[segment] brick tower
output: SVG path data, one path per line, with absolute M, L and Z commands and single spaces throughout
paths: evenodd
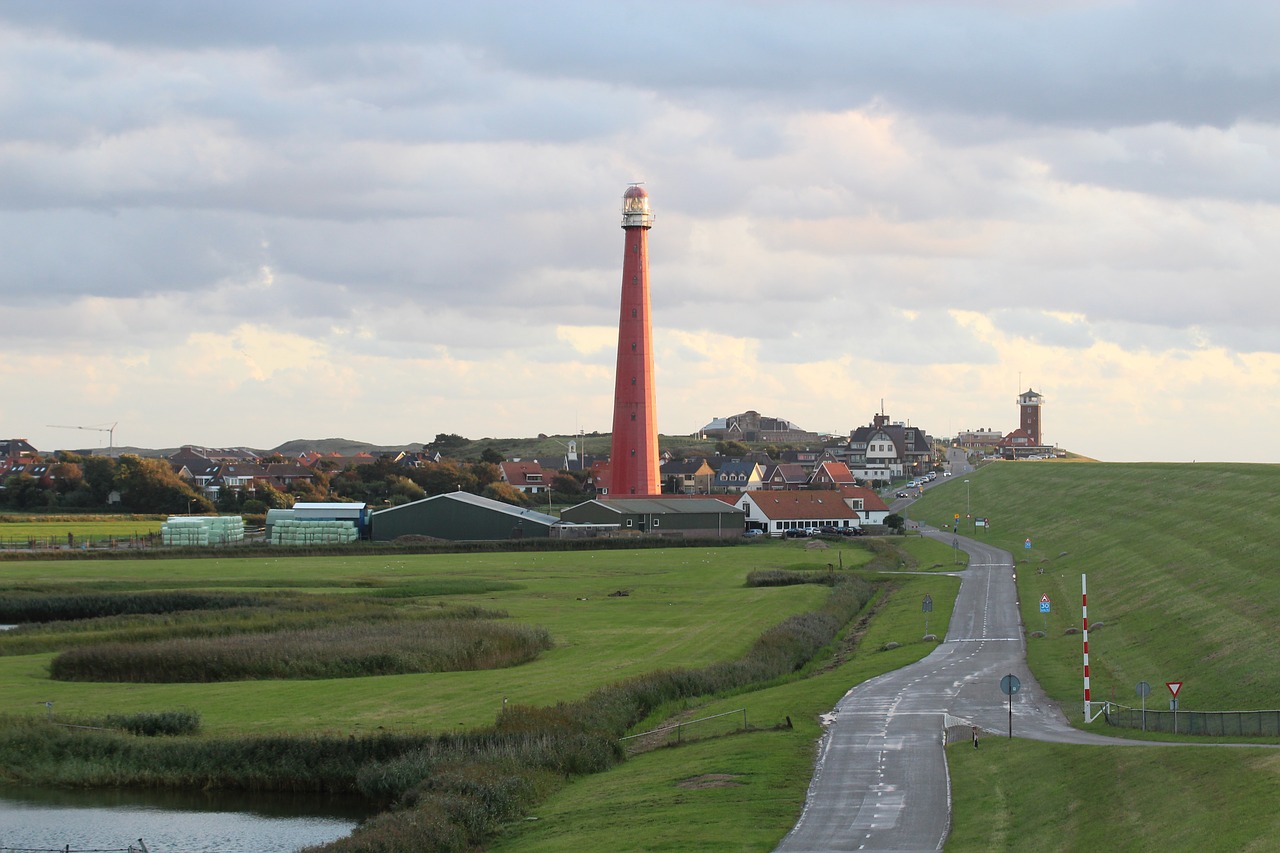
M 1043 445 L 1042 437 L 1041 410 L 1044 398 L 1039 394 L 1030 389 L 1019 395 L 1018 402 L 1020 409 L 1020 428 L 1030 436 L 1032 445 L 1039 447 Z
M 610 494 L 618 496 L 660 494 L 658 450 L 647 250 L 647 235 L 653 220 L 646 191 L 638 185 L 632 185 L 624 192 L 622 224 L 625 236 L 610 469 Z

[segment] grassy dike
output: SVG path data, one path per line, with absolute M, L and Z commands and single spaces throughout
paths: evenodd
M 1280 466 L 1223 464 L 996 463 L 970 475 L 969 498 L 974 516 L 992 517 L 993 529 L 976 535 L 1015 554 L 1023 619 L 1029 630 L 1044 630 L 1038 599 L 1046 593 L 1052 601 L 1046 637 L 1029 639 L 1029 660 L 1041 684 L 1078 726 L 1083 718 L 1081 636 L 1065 632 L 1080 625 L 1080 574 L 1088 576 L 1092 697 L 1137 706 L 1136 683 L 1145 679 L 1153 688 L 1148 707 L 1168 707 L 1164 681 L 1182 680 L 1181 710 L 1270 709 L 1280 707 L 1280 678 L 1275 639 L 1280 623 L 1280 577 L 1273 544 L 1280 524 Z M 1037 850 L 1273 850 L 1280 835 L 1280 750 L 1254 747 L 1077 747 L 987 737 L 981 749 L 950 748 L 954 820 L 947 851 Z M 962 477 L 932 491 L 909 510 L 910 518 L 937 526 L 966 509 Z M 1140 733 L 1113 730 L 1098 721 L 1089 729 L 1141 739 Z

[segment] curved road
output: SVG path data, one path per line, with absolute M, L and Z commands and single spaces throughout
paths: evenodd
M 980 542 L 959 536 L 958 545 L 970 555 L 945 641 L 925 659 L 855 686 L 838 703 L 823 741 L 803 812 L 796 825 L 777 848 L 777 853 L 830 853 L 834 851 L 930 851 L 940 850 L 950 827 L 950 787 L 942 736 L 945 713 L 992 733 L 1006 732 L 1009 725 L 1008 699 L 1000 692 L 1000 679 L 1007 674 L 1017 675 L 1022 687 L 1013 700 L 1013 731 L 1020 737 L 1061 742 L 1117 744 L 1125 742 L 1073 729 L 1055 705 L 1045 699 L 1027 667 L 1011 554 Z M 952 534 L 925 528 L 923 533 L 951 545 Z

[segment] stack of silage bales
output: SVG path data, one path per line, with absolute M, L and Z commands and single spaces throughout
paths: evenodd
M 344 544 L 357 541 L 359 532 L 352 521 L 332 521 L 285 519 L 281 518 L 273 523 L 271 531 L 271 545 L 321 545 Z
M 183 516 L 171 516 L 161 527 L 162 544 L 169 546 L 201 546 L 229 544 L 244 541 L 244 527 L 243 518 L 238 516 L 197 517 Z

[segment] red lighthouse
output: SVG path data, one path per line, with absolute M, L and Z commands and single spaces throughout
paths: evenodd
M 658 452 L 647 249 L 647 235 L 653 221 L 646 190 L 633 184 L 625 192 L 623 198 L 622 225 L 625 234 L 610 471 L 610 495 L 659 495 Z

